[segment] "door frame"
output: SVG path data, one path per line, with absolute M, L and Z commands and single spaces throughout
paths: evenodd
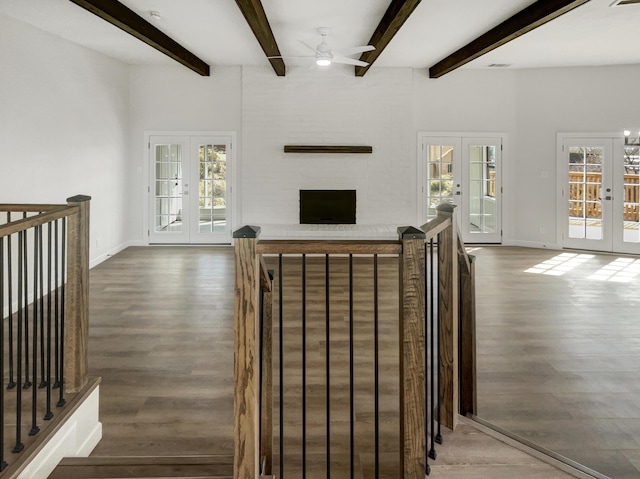
M 143 200 L 142 236 L 144 245 L 150 245 L 149 227 L 150 215 L 150 197 L 151 185 L 150 172 L 152 157 L 149 146 L 152 136 L 184 136 L 188 137 L 201 136 L 226 136 L 231 138 L 231 148 L 228 156 L 227 173 L 231 178 L 230 187 L 231 215 L 228 219 L 230 222 L 230 236 L 232 236 L 233 231 L 240 223 L 240 206 L 238 201 L 239 189 L 239 177 L 240 169 L 238 165 L 238 149 L 237 132 L 233 131 L 191 130 L 186 131 L 178 130 L 145 130 L 144 134 L 143 151 L 144 149 L 143 160 L 142 173 L 144 177 L 142 182 L 143 186 L 142 192 Z M 232 237 L 229 240 L 232 245 Z
M 612 158 L 611 163 L 611 167 L 612 185 L 614 180 L 613 177 L 614 173 L 613 169 L 615 154 L 615 140 L 625 140 L 621 132 L 558 132 L 556 136 L 556 243 L 563 249 L 573 249 L 565 245 L 564 237 L 567 215 L 565 198 L 566 180 L 568 173 L 565 161 L 563 147 L 566 141 L 572 139 L 597 140 L 599 139 L 611 142 L 612 148 L 611 154 Z M 603 230 L 603 234 L 609 234 L 609 233 Z
M 507 194 L 509 189 L 504 180 L 507 176 L 508 166 L 508 161 L 505 161 L 509 154 L 508 134 L 504 132 L 480 132 L 450 131 L 446 132 L 430 131 L 420 131 L 417 133 L 416 154 L 416 188 L 418 201 L 416 201 L 416 224 L 422 225 L 426 214 L 424 200 L 423 202 L 425 183 L 422 144 L 426 138 L 452 139 L 459 139 L 462 144 L 462 139 L 467 138 L 471 139 L 478 138 L 499 138 L 502 144 L 501 159 L 501 171 L 499 172 L 501 188 L 501 214 L 500 221 L 502 234 L 502 239 L 500 244 L 506 244 L 508 225 L 507 218 L 509 218 L 508 205 L 509 203 Z M 458 215 L 461 215 L 461 208 L 456 208 L 458 210 Z

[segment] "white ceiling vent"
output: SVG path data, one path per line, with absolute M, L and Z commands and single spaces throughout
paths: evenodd
M 493 63 L 488 65 L 486 65 L 490 68 L 506 68 L 511 66 L 511 64 L 497 63 Z
M 610 5 L 611 7 L 618 6 L 632 5 L 636 4 L 640 4 L 640 0 L 616 0 L 611 4 Z

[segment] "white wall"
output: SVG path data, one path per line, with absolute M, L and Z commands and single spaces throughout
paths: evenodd
M 556 166 L 556 133 L 561 132 L 617 132 L 621 135 L 625 128 L 640 129 L 640 117 L 638 102 L 634 100 L 634 90 L 640 79 L 640 66 L 520 70 L 516 74 L 516 109 L 517 115 L 516 124 L 517 140 L 515 170 L 513 177 L 514 202 L 517 212 L 512 219 L 514 233 L 511 237 L 522 244 L 542 245 L 557 245 L 556 206 L 558 200 Z M 540 234 L 540 227 L 545 229 L 545 234 Z
M 252 224 L 296 224 L 299 218 L 299 189 L 355 189 L 357 198 L 356 217 L 357 224 L 413 224 L 415 217 L 416 188 L 415 183 L 415 137 L 412 114 L 412 69 L 373 69 L 363 78 L 355 78 L 352 67 L 322 70 L 301 67 L 290 69 L 284 78 L 276 77 L 270 68 L 243 68 L 242 136 L 243 140 L 242 191 L 243 199 L 242 222 Z M 284 144 L 313 145 L 372 145 L 374 154 L 284 154 Z
M 276 77 L 269 67 L 213 67 L 211 78 L 202 78 L 178 65 L 171 67 L 131 67 L 8 18 L 0 16 L 0 174 L 2 202 L 60 202 L 77 193 L 92 195 L 92 257 L 94 261 L 130 242 L 143 242 L 146 172 L 144 131 L 238 131 L 237 159 L 241 178 L 238 223 L 296 223 L 299 188 L 355 188 L 358 192 L 358 223 L 410 224 L 417 221 L 416 133 L 420 131 L 447 132 L 505 132 L 509 141 L 503 160 L 505 241 L 520 244 L 556 246 L 556 132 L 605 132 L 640 127 L 631 89 L 640 77 L 640 66 L 495 71 L 462 69 L 435 81 L 428 78 L 425 70 L 372 68 L 364 78 L 355 78 L 350 67 L 324 71 L 290 68 L 285 78 Z M 373 155 L 317 155 L 283 154 L 284 144 L 372 144 Z
M 7 17 L 0 15 L 0 203 L 65 203 L 68 197 L 80 194 L 91 195 L 91 258 L 93 263 L 122 248 L 129 239 L 125 220 L 129 204 L 127 183 L 128 69 L 126 65 Z
M 149 183 L 146 146 L 143 141 L 145 131 L 173 132 L 178 131 L 235 131 L 241 134 L 241 79 L 242 71 L 240 67 L 216 67 L 212 68 L 210 77 L 202 77 L 183 67 L 178 65 L 169 67 L 131 66 L 130 97 L 130 110 L 131 126 L 129 138 L 132 162 L 130 171 L 129 184 L 134 207 L 130 212 L 130 227 L 132 240 L 137 243 L 144 244 L 146 240 L 142 234 L 146 232 L 145 217 L 145 210 L 147 203 L 145 186 Z M 236 150 L 236 161 L 241 162 L 242 153 L 241 148 Z
M 516 126 L 516 89 L 515 72 L 507 70 L 458 70 L 438 79 L 429 79 L 427 70 L 415 70 L 413 104 L 415 120 L 414 127 L 418 132 L 507 133 L 507 143 L 502 156 L 503 193 L 502 211 L 504 239 L 514 238 L 513 220 L 518 207 L 512 202 L 516 192 L 514 172 L 517 161 L 516 145 L 518 141 Z
M 556 246 L 556 169 L 555 146 L 557 132 L 621 131 L 624 126 L 634 127 L 635 107 L 626 90 L 640 74 L 638 66 L 525 70 L 460 70 L 436 80 L 429 79 L 425 70 L 372 68 L 363 79 L 354 77 L 350 67 L 322 71 L 291 67 L 284 78 L 275 76 L 270 67 L 215 68 L 211 78 L 202 78 L 179 67 L 133 67 L 131 78 L 131 155 L 138 166 L 131 183 L 136 208 L 130 217 L 135 239 L 139 239 L 143 229 L 143 200 L 145 180 L 143 135 L 145 130 L 233 130 L 239 133 L 240 149 L 237 153 L 240 178 L 240 224 L 297 223 L 299 188 L 341 188 L 358 190 L 358 224 L 416 224 L 418 180 L 416 176 L 416 132 L 479 132 L 507 133 L 508 143 L 503 155 L 503 219 L 505 243 Z M 283 154 L 284 144 L 360 144 L 373 146 L 373 155 Z

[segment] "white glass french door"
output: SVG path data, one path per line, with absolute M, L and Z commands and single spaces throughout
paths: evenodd
M 422 175 L 423 221 L 429 221 L 437 216 L 436 205 L 445 202 L 457 205 L 459 230 L 465 243 L 500 243 L 502 238 L 501 211 L 501 172 L 502 138 L 423 136 L 422 141 Z
M 459 206 L 459 199 L 462 184 L 461 173 L 461 138 L 433 137 L 423 138 L 422 148 L 423 158 L 423 219 L 425 223 L 437 217 L 436 207 L 442 203 L 450 203 Z
M 626 146 L 623 139 L 605 138 L 563 138 L 562 147 L 562 160 L 564 183 L 562 190 L 563 226 L 563 247 L 636 254 L 640 253 L 640 200 L 638 196 L 640 185 L 640 163 L 639 146 L 635 145 Z
M 149 200 L 150 207 L 149 242 L 166 244 L 229 243 L 231 235 L 230 214 L 230 187 L 231 137 L 223 136 L 150 136 L 149 142 L 150 172 Z
M 640 145 L 625 145 L 623 140 L 617 138 L 614 142 L 615 160 L 614 164 L 613 199 L 614 210 L 613 215 L 614 226 L 613 237 L 613 249 L 617 252 L 640 254 Z
M 502 147 L 500 138 L 463 138 L 462 142 L 463 162 L 463 184 L 466 191 L 462 191 L 461 213 L 464 220 L 461 226 L 463 233 L 463 241 L 470 243 L 500 243 L 502 239 L 501 212 L 500 194 L 501 190 L 500 171 Z

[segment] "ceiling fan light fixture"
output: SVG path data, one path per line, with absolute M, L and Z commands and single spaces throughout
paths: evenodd
M 327 66 L 331 65 L 331 60 L 327 58 L 317 58 L 316 60 L 316 64 L 319 66 Z

